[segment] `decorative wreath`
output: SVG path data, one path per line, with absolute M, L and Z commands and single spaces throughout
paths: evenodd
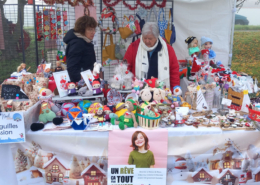
M 100 18 L 99 16 L 99 21 L 98 25 L 101 31 L 105 32 L 105 34 L 116 34 L 116 33 L 118 30 L 118 19 L 116 15 L 115 9 L 111 7 L 108 7 L 103 9 Z M 108 28 L 103 28 L 103 19 L 109 18 L 110 16 L 112 19 L 113 25 L 113 29 L 111 30 Z

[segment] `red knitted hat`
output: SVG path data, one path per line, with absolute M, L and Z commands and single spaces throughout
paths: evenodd
M 201 49 L 201 54 L 204 55 L 205 54 L 209 54 L 209 50 L 207 49 L 203 49 L 202 51 Z
M 92 86 L 97 84 L 101 84 L 100 83 L 99 81 L 93 81 Z
M 149 87 L 155 88 L 155 85 L 157 78 L 154 78 L 150 79 L 144 81 L 148 84 Z

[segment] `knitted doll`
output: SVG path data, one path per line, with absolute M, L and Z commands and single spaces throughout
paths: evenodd
M 93 71 L 93 75 L 95 79 L 99 79 L 100 77 L 99 78 L 100 72 L 100 70 L 102 67 L 101 63 L 99 63 L 95 62 L 94 65 Z
M 141 107 L 142 111 L 143 111 L 145 107 L 149 105 L 152 100 L 152 93 L 149 87 L 146 86 L 143 90 L 142 89 L 139 95 L 141 98 L 143 102 L 141 105 Z
M 67 88 L 68 96 L 72 96 L 77 95 L 76 88 L 76 84 L 73 82 L 69 82 L 67 83 L 66 84 Z
M 175 86 L 173 89 L 173 102 L 175 106 L 176 107 L 180 106 L 180 104 L 184 101 L 181 95 L 182 95 L 182 90 L 180 86 Z
M 21 63 L 20 66 L 17 67 L 17 72 L 20 73 L 26 73 L 30 68 L 30 66 L 27 70 L 26 68 L 26 64 L 25 63 Z
M 132 85 L 133 89 L 132 92 L 137 94 L 138 96 L 140 88 L 144 87 L 143 86 L 143 82 L 142 81 L 137 79 L 136 77 L 134 81 L 132 81 Z
M 100 107 L 95 114 L 94 118 L 96 118 L 99 122 L 103 122 L 106 121 L 105 117 L 105 113 L 102 107 Z
M 137 121 L 136 116 L 132 111 L 136 110 L 137 106 L 137 104 L 134 100 L 130 99 L 128 99 L 125 104 L 125 106 L 127 109 L 127 110 L 124 114 L 124 115 L 119 118 L 119 121 L 115 121 L 115 124 L 118 124 L 120 129 L 123 130 L 126 128 L 131 127 L 135 127 L 135 129 L 138 125 Z
M 188 37 L 185 41 L 185 43 L 189 44 L 188 45 L 189 54 L 192 58 L 193 54 L 196 54 L 198 56 L 200 50 L 198 46 L 198 41 L 196 37 L 192 36 Z
M 32 123 L 30 127 L 32 131 L 37 131 L 43 129 L 45 124 L 52 121 L 55 125 L 59 125 L 63 122 L 63 118 L 56 116 L 60 116 L 61 112 L 59 108 L 51 101 L 51 99 L 53 96 L 52 90 L 43 88 L 39 90 L 39 95 L 38 97 L 41 102 L 41 106 L 39 118 L 39 123 Z
M 95 81 L 94 79 L 92 84 L 93 90 L 93 95 L 97 95 L 102 94 L 102 90 L 100 80 L 99 79 L 95 79 Z
M 212 59 L 216 57 L 216 56 L 215 52 L 211 49 L 213 44 L 213 40 L 209 38 L 203 36 L 202 38 L 201 36 L 201 49 L 205 49 L 209 50 L 209 59 Z

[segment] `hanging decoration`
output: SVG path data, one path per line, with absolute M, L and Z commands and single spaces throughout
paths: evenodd
M 51 35 L 50 33 L 51 37 L 49 38 L 53 39 L 57 39 L 56 32 L 56 21 L 55 10 L 54 10 L 51 8 L 50 12 L 49 10 L 50 18 L 50 29 L 51 27 L 50 31 Z
M 68 30 L 68 26 L 67 13 L 66 9 L 64 7 L 63 16 L 63 36 L 65 36 Z
M 57 30 L 58 38 L 61 39 L 62 39 L 62 35 L 61 22 L 61 12 L 59 8 L 58 8 L 56 12 L 57 22 Z
M 44 39 L 48 41 L 50 38 L 49 39 L 50 29 L 50 23 L 49 14 L 49 10 L 44 8 L 43 13 L 44 28 Z
M 119 25 L 118 20 L 116 14 L 115 9 L 111 7 L 108 7 L 103 9 L 100 17 L 99 18 L 98 26 L 102 32 L 105 32 L 105 34 L 116 34 L 116 33 L 118 30 L 118 23 Z M 108 26 L 108 28 L 103 28 L 103 19 L 108 18 L 110 18 L 111 16 L 113 24 L 113 28 L 111 31 Z
M 43 37 L 42 28 L 42 13 L 43 12 L 40 11 L 36 12 L 36 23 L 37 37 L 37 41 L 41 41 Z
M 125 3 L 127 2 L 123 0 L 123 3 L 125 6 L 131 10 L 136 10 L 138 6 L 138 5 L 145 9 L 150 9 L 155 6 L 159 7 L 160 8 L 164 8 L 166 5 L 166 0 L 163 0 L 161 4 L 157 3 L 156 0 L 152 0 L 152 3 L 149 5 L 145 5 L 145 4 L 140 1 L 142 0 L 136 0 L 136 4 L 133 6 L 129 5 L 131 4 Z M 113 7 L 117 5 L 118 3 L 122 1 L 122 0 L 115 0 L 115 2 L 111 3 L 110 4 L 111 0 L 103 0 L 103 3 L 108 7 Z
M 93 6 L 94 6 L 94 4 L 92 0 L 44 0 L 45 3 L 49 5 L 54 5 L 55 3 L 58 4 L 65 4 L 63 3 L 68 2 L 68 4 L 69 4 L 74 7 L 75 6 L 79 5 L 80 2 L 84 7 Z

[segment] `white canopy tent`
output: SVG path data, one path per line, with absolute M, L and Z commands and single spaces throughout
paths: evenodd
M 203 36 L 211 38 L 214 42 L 212 48 L 216 53 L 216 60 L 219 60 L 226 66 L 231 63 L 231 56 L 232 50 L 233 41 L 234 19 L 234 11 L 236 0 L 174 0 L 174 21 L 176 32 L 176 42 L 173 44 L 178 60 L 183 60 L 189 56 L 188 53 L 187 45 L 184 40 L 189 36 L 197 36 L 200 45 L 200 38 Z

